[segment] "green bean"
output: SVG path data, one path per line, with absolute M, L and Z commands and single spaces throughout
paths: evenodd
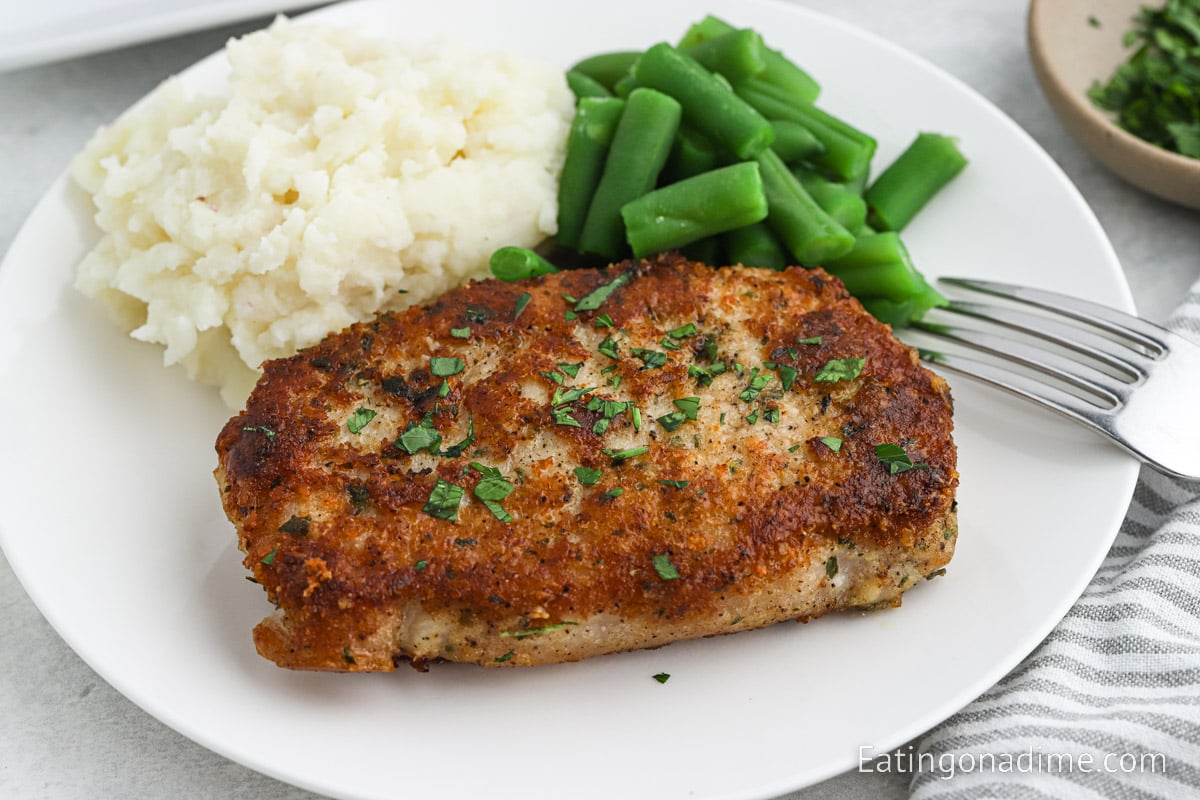
M 753 162 L 742 162 L 704 173 L 652 191 L 625 204 L 621 209 L 627 238 L 635 256 L 640 258 L 650 254 L 680 247 L 695 241 L 763 220 L 767 215 L 768 209 L 758 165 Z
M 720 236 L 711 236 L 686 245 L 681 248 L 681 253 L 690 260 L 711 266 L 722 266 L 724 262 Z
M 811 103 L 816 100 L 820 92 L 820 86 L 810 75 L 777 50 L 765 48 L 764 60 L 765 66 L 758 78 L 782 90 L 796 101 Z M 709 16 L 690 27 L 680 42 L 679 46 L 681 50 L 687 50 L 709 40 L 736 30 L 733 26 L 713 16 Z
M 773 150 L 768 149 L 759 154 L 756 159 L 760 167 L 769 209 L 767 221 L 770 226 L 801 265 L 812 267 L 845 254 L 854 246 L 854 237 L 822 209 Z
M 612 90 L 619 79 L 629 72 L 633 64 L 641 54 L 641 51 L 618 51 L 597 54 L 584 59 L 576 63 L 570 70 L 586 75 L 607 88 Z
M 783 245 L 764 221 L 732 230 L 724 234 L 721 238 L 730 263 L 781 270 L 788 266 L 789 259 Z
M 772 147 L 785 163 L 792 164 L 802 161 L 810 160 L 820 156 L 825 151 L 825 145 L 807 128 L 798 123 L 786 120 L 770 120 L 774 131 L 774 140 Z
M 617 80 L 613 87 L 614 94 L 619 97 L 627 98 L 634 88 L 636 88 L 640 85 L 632 72 L 624 74 L 621 78 Z
M 798 123 L 814 134 L 825 146 L 824 152 L 814 157 L 811 162 L 840 181 L 851 181 L 867 174 L 877 146 L 875 139 L 847 123 L 808 103 L 795 102 L 778 89 L 756 78 L 737 85 L 734 89 L 740 97 L 768 118 Z
M 770 146 L 773 139 L 773 130 L 767 120 L 722 83 L 721 79 L 668 44 L 661 42 L 648 49 L 636 63 L 633 73 L 638 83 L 661 91 L 677 99 L 682 106 L 684 121 L 726 148 L 740 159 L 748 159 Z
M 929 309 L 948 305 L 948 301 L 921 277 L 920 281 L 921 287 L 917 294 L 903 301 L 899 302 L 880 297 L 862 299 L 861 301 L 865 308 L 878 320 L 889 324 L 896 328 L 906 327 L 914 320 L 921 319 Z
M 856 237 L 864 227 L 867 214 L 867 206 L 862 196 L 844 184 L 829 181 L 811 170 L 797 168 L 794 172 L 814 200 L 834 219 Z
M 525 248 L 513 246 L 507 246 L 498 249 L 490 256 L 489 267 L 493 276 L 503 281 L 511 282 L 542 275 L 557 273 L 559 269 L 537 253 Z
M 605 97 L 612 96 L 612 92 L 607 87 L 585 74 L 571 69 L 566 74 L 566 80 L 569 88 L 578 100 L 584 97 Z
M 857 239 L 853 249 L 840 258 L 832 259 L 823 264 L 827 271 L 841 279 L 850 293 L 858 297 L 882 297 L 895 302 L 902 302 L 916 296 L 921 291 L 921 279 L 904 244 L 896 232 L 883 232 L 861 236 Z
M 955 139 L 941 134 L 922 132 L 878 177 L 864 193 L 870 210 L 869 219 L 875 229 L 901 231 L 930 199 L 966 166 L 967 160 L 958 149 Z
M 663 183 L 672 183 L 714 169 L 719 165 L 719 150 L 713 142 L 687 125 L 681 125 L 670 155 L 663 171 Z
M 749 28 L 731 31 L 703 41 L 687 48 L 680 48 L 680 52 L 694 59 L 710 71 L 722 75 L 733 83 L 759 75 L 766 66 L 766 50 L 761 35 Z
M 617 98 L 582 98 L 578 103 L 568 138 L 565 158 L 560 177 L 558 194 L 557 243 L 567 247 L 576 247 L 595 191 L 601 176 L 612 139 L 626 102 Z
M 679 102 L 665 94 L 650 88 L 639 87 L 633 90 L 625 102 L 625 108 L 617 125 L 598 185 L 592 199 L 579 239 L 579 250 L 615 259 L 621 257 L 627 250 L 621 213 L 622 206 L 654 188 L 657 179 L 670 153 L 679 126 L 681 111 Z

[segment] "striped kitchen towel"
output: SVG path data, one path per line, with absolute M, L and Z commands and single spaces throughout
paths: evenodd
M 1200 798 L 1200 483 L 1170 478 L 1143 467 L 1128 514 L 1104 563 L 1076 605 L 1037 650 L 1021 665 L 979 699 L 922 738 L 917 748 L 921 771 L 913 775 L 911 794 L 917 800 L 983 798 Z M 1198 282 L 1167 325 L 1176 332 L 1200 343 L 1200 286 Z M 1195 375 L 1196 413 L 1200 413 L 1200 377 Z

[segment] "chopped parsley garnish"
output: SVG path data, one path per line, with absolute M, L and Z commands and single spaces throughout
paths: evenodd
M 474 494 L 492 513 L 496 518 L 505 523 L 511 522 L 512 518 L 499 504 L 514 491 L 514 486 L 504 478 L 497 468 L 485 466 L 477 462 L 471 462 L 470 467 L 480 473 L 482 477 L 474 489 Z
M 574 308 L 575 312 L 592 311 L 597 310 L 611 295 L 616 289 L 628 283 L 631 278 L 630 273 L 623 273 L 611 282 L 602 285 L 586 295 L 577 302 Z
M 800 447 L 800 446 L 801 445 L 797 444 L 789 447 L 788 450 L 789 453 L 793 453 L 797 451 Z
M 822 343 L 822 336 L 820 335 L 809 337 L 796 340 L 798 344 L 802 344 L 819 345 Z
M 571 378 L 575 378 L 583 365 L 583 363 L 581 362 L 576 364 L 562 363 L 557 364 L 558 369 L 563 373 Z
M 360 407 L 354 412 L 347 421 L 347 428 L 351 434 L 358 434 L 376 415 L 376 411 L 364 407 Z
M 564 320 L 569 322 L 574 321 L 578 318 L 578 313 L 570 309 L 564 310 Z
M 515 651 L 511 650 L 502 655 L 494 659 L 493 658 L 493 663 L 504 663 L 511 659 L 515 655 Z
M 825 382 L 849 381 L 858 377 L 865 364 L 865 358 L 846 358 L 842 359 L 831 359 L 824 364 L 814 377 L 814 381 Z
M 524 638 L 535 635 L 539 635 L 563 629 L 570 626 L 575 626 L 580 623 L 573 621 L 565 621 L 548 625 L 536 628 L 514 631 L 505 631 L 498 634 L 502 637 L 511 638 Z
M 646 446 L 642 446 L 621 450 L 603 449 L 601 452 L 610 457 L 615 464 L 648 453 L 650 449 Z
M 584 485 L 595 485 L 600 480 L 603 470 L 584 467 L 576 467 L 573 471 L 580 483 Z
M 838 453 L 842 447 L 843 441 L 841 438 L 829 436 L 830 437 L 823 437 L 819 440 L 828 447 L 833 453 Z
M 479 541 L 475 538 L 456 538 L 454 541 L 455 545 L 459 547 L 475 546 Z
M 750 414 L 745 417 L 746 421 L 751 425 L 753 425 L 757 423 L 759 416 L 759 409 L 754 409 Z
M 915 469 L 929 469 L 929 465 L 922 463 L 913 463 L 911 459 L 903 447 L 893 443 L 887 443 L 874 446 L 874 452 L 881 462 L 888 468 L 889 474 L 893 475 Z
M 660 346 L 667 350 L 673 350 L 677 351 L 681 349 L 681 347 L 673 341 L 667 337 L 663 337 L 659 342 Z
M 265 565 L 269 566 L 273 564 L 277 556 L 278 552 L 278 546 L 272 550 L 268 554 L 261 559 L 261 563 Z
M 556 389 L 551 402 L 551 406 L 560 406 L 572 403 L 579 399 L 585 394 L 592 392 L 599 387 L 582 387 L 565 390 L 565 392 L 560 389 Z
M 261 433 L 269 440 L 275 440 L 276 432 L 265 426 L 245 426 L 242 430 L 246 432 L 257 432 Z
M 356 514 L 366 509 L 369 503 L 371 498 L 369 490 L 364 486 L 352 484 L 346 487 L 350 503 Z
M 658 417 L 656 420 L 666 431 L 671 432 L 675 430 L 688 420 L 687 414 L 682 411 L 677 411 Z
M 656 572 L 661 579 L 666 580 L 675 580 L 680 578 L 680 574 L 674 564 L 672 563 L 668 554 L 653 555 L 653 565 Z
M 793 367 L 785 365 L 778 365 L 778 371 L 783 389 L 785 392 L 790 390 L 795 381 L 798 376 L 798 371 Z
M 293 515 L 277 529 L 278 531 L 298 536 L 307 536 L 311 519 L 309 516 L 300 517 Z
M 610 316 L 606 313 L 602 313 L 596 317 L 594 321 L 594 326 L 599 328 L 602 327 L 614 327 L 614 323 Z
M 515 301 L 512 319 L 515 321 L 525 309 L 531 300 L 531 295 L 527 292 L 523 292 L 522 294 L 518 295 Z
M 436 393 L 439 398 L 444 398 L 448 396 L 450 392 L 450 387 L 448 381 L 444 378 Z
M 689 485 L 689 481 L 685 480 L 659 480 L 658 483 L 677 489 L 683 489 Z
M 706 368 L 695 364 L 689 365 L 688 370 L 689 377 L 696 377 L 699 385 L 703 386 L 707 386 L 711 385 L 715 376 L 722 374 L 726 371 L 726 363 L 718 361 L 711 364 Z
M 412 455 L 426 449 L 434 452 L 441 441 L 441 435 L 433 426 L 432 416 L 426 415 L 419 424 L 408 423 L 410 424 L 393 445 Z
M 754 368 L 751 372 L 750 385 L 739 394 L 739 399 L 748 402 L 754 401 L 770 381 L 772 377 L 771 373 L 759 371 L 759 368 Z
M 422 510 L 433 517 L 451 521 L 457 521 L 458 511 L 465 490 L 456 484 L 450 483 L 438 478 Z
M 619 359 L 618 344 L 610 337 L 606 337 L 598 346 L 598 352 L 615 360 Z
M 563 375 L 555 371 L 543 371 L 539 373 L 556 384 L 562 385 L 565 379 Z
M 460 357 L 432 357 L 430 361 L 430 371 L 433 376 L 438 377 L 449 377 L 461 373 L 466 365 Z
M 767 421 L 773 424 L 778 424 L 780 417 L 780 413 L 777 407 L 764 409 L 763 418 Z
M 645 370 L 657 368 L 664 366 L 667 362 L 668 358 L 665 352 L 651 350 L 640 348 L 634 348 L 632 351 L 633 355 L 641 360 L 645 365 L 639 369 Z
M 624 489 L 621 487 L 616 487 L 605 492 L 604 495 L 609 498 L 614 498 L 619 497 L 624 494 Z
M 697 334 L 697 329 L 694 323 L 688 323 L 669 332 L 670 338 L 680 340 L 691 336 Z
M 582 428 L 582 424 L 571 415 L 569 408 L 553 408 L 552 413 L 555 423 L 559 425 Z
M 826 562 L 826 576 L 831 579 L 837 575 L 839 570 L 837 556 L 830 556 Z
M 692 396 L 692 397 L 681 398 L 673 400 L 673 405 L 681 411 L 690 420 L 696 420 L 701 401 L 699 397 Z
M 421 571 L 425 570 L 428 565 L 428 559 L 421 559 L 414 564 L 414 571 Z
M 598 435 L 606 432 L 612 420 L 632 406 L 629 401 L 619 401 L 605 400 L 594 396 L 585 407 L 590 411 L 601 411 L 602 417 L 593 424 L 593 432 Z
M 671 676 L 667 673 L 659 673 L 652 676 L 654 680 L 661 684 L 665 684 Z
M 640 409 L 636 406 L 633 406 L 631 414 L 635 432 L 640 432 L 642 425 L 642 418 Z
M 459 328 L 450 328 L 450 334 L 453 338 L 464 339 L 469 339 L 471 335 L 471 329 L 468 327 L 463 327 Z

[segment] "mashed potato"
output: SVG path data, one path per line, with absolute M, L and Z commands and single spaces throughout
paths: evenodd
M 269 28 L 227 44 L 231 72 L 227 94 L 192 97 L 172 78 L 114 124 L 100 130 L 72 164 L 73 178 L 93 196 L 102 238 L 80 265 L 76 288 L 106 304 L 137 339 L 164 345 L 166 364 L 182 364 L 193 379 L 220 386 L 225 401 L 238 408 L 252 387 L 262 361 L 288 355 L 376 312 L 423 302 L 472 278 L 485 277 L 489 253 L 501 245 L 532 246 L 555 232 L 557 181 L 574 104 L 560 69 L 525 59 L 474 52 L 448 41 L 411 46 L 334 28 L 278 21 Z

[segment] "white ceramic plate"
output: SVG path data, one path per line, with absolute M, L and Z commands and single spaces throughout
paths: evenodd
M 4 24 L 0 32 L 0 72 L 82 55 L 292 9 L 315 6 L 326 0 L 83 0 L 40 0 L 36 2 L 6 3 Z
M 161 367 L 159 350 L 126 339 L 70 287 L 76 263 L 95 236 L 85 198 L 61 179 L 31 215 L 0 270 L 0 418 L 6 421 L 0 476 L 0 543 L 25 588 L 66 641 L 116 688 L 168 725 L 221 754 L 294 784 L 347 799 L 405 796 L 560 798 L 753 798 L 774 796 L 854 767 L 861 756 L 905 743 L 985 691 L 1035 647 L 1083 590 L 1114 536 L 1131 494 L 1138 467 L 1115 449 L 1054 417 L 965 381 L 954 380 L 961 473 L 959 550 L 945 577 L 914 588 L 900 610 L 841 616 L 567 665 L 512 671 L 437 664 L 428 674 L 327 675 L 284 672 L 254 654 L 249 630 L 269 609 L 261 590 L 247 581 L 212 478 L 214 437 L 228 415 L 214 394 Z M 1089 209 L 1056 166 L 1014 123 L 957 81 L 895 47 L 838 22 L 783 4 L 729 0 L 711 3 L 713 13 L 760 30 L 823 81 L 823 106 L 879 136 L 882 165 L 923 129 L 958 134 L 972 164 L 907 230 L 909 249 L 927 273 L 993 277 L 1068 291 L 1132 310 L 1116 257 Z M 489 3 L 443 0 L 429 4 L 348 4 L 320 12 L 327 19 L 413 37 L 449 30 L 479 44 L 533 52 L 566 65 L 586 54 L 676 39 L 701 13 L 688 1 L 613 0 L 585 12 L 554 0 Z M 210 59 L 187 78 L 198 86 L 219 82 L 223 67 Z M 662 686 L 650 677 L 661 671 L 673 676 Z

